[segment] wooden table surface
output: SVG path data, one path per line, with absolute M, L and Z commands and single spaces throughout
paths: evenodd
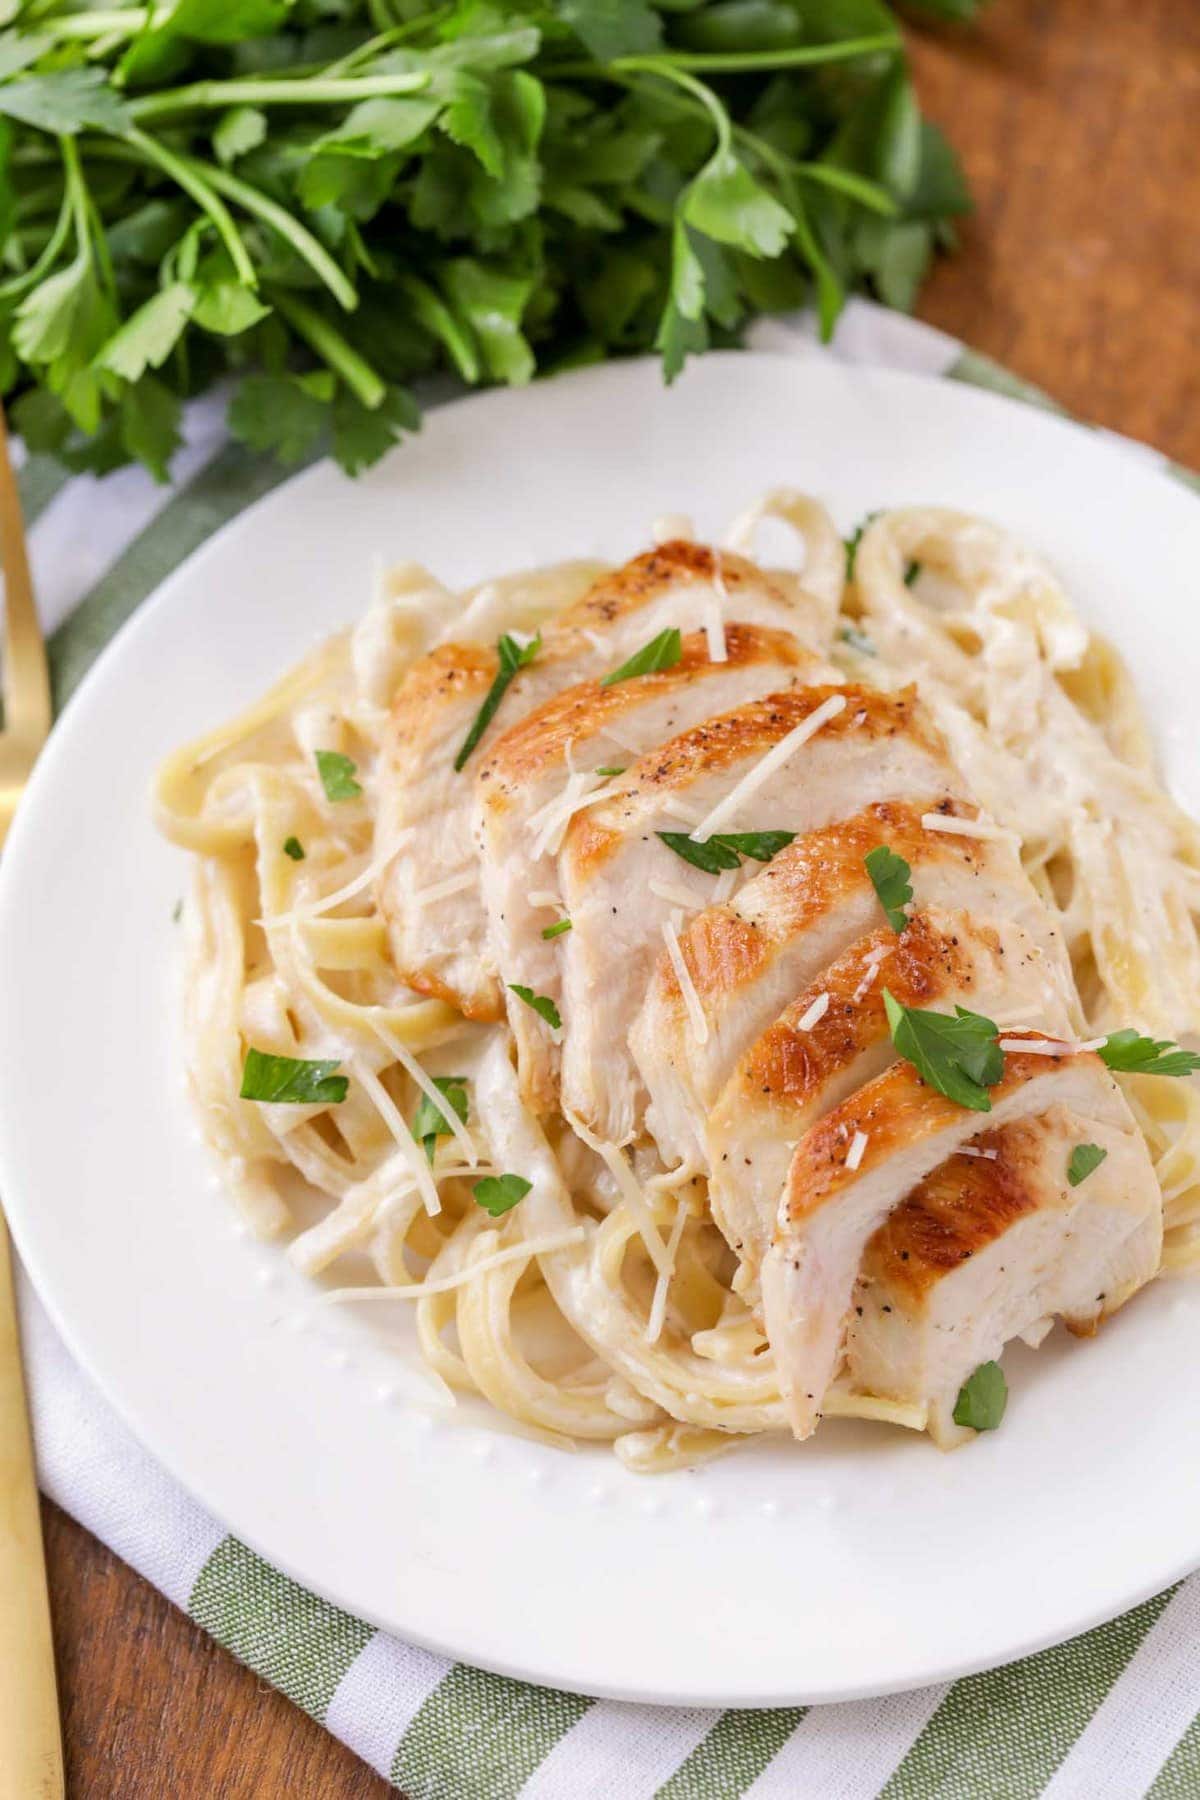
M 920 315 L 998 358 L 1082 416 L 1146 439 L 1200 469 L 1200 153 L 1200 5 L 1186 0 L 996 0 L 976 32 L 923 33 L 913 51 L 923 102 L 961 150 L 979 209 L 964 231 L 962 255 L 938 268 L 921 300 Z M 324 1732 L 224 1652 L 51 1504 L 44 1511 L 59 1660 L 70 1793 L 74 1800 L 277 1800 L 376 1800 L 392 1791 Z

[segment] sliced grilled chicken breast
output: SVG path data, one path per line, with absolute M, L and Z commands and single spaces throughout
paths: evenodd
M 541 935 L 563 915 L 556 854 L 569 819 L 568 805 L 606 787 L 605 770 L 622 769 L 646 750 L 715 713 L 807 681 L 825 679 L 833 672 L 788 632 L 737 623 L 724 627 L 725 660 L 711 662 L 709 639 L 700 631 L 684 638 L 681 659 L 674 667 L 606 686 L 595 680 L 576 685 L 546 701 L 501 736 L 477 774 L 475 827 L 482 857 L 482 894 L 488 917 L 491 962 L 506 983 L 519 983 L 557 1002 L 561 997 L 559 941 Z M 508 1012 L 517 1047 L 523 1096 L 539 1113 L 554 1105 L 558 1090 L 558 1048 L 538 1015 L 510 993 Z
M 454 763 L 500 667 L 497 651 L 477 644 L 443 643 L 411 667 L 396 693 L 379 778 L 375 855 L 384 863 L 375 885 L 397 972 L 416 991 L 441 997 L 473 1019 L 494 1020 L 504 1016 L 501 988 L 486 951 L 486 920 L 478 880 L 478 856 L 472 830 L 474 777 L 479 761 L 502 733 L 531 708 L 565 687 L 615 668 L 665 628 L 707 625 L 719 653 L 723 621 L 735 619 L 805 636 L 820 629 L 821 607 L 799 605 L 745 559 L 690 543 L 672 541 L 605 576 L 543 631 L 543 646 L 534 662 L 517 673 L 465 770 L 456 772 Z
M 957 1153 L 921 1181 L 871 1238 L 863 1259 L 847 1336 L 847 1374 L 852 1386 L 879 1396 L 928 1404 L 930 1435 L 946 1449 L 974 1434 L 952 1419 L 959 1390 L 979 1365 L 999 1358 L 1006 1342 L 1062 1316 L 1073 1330 L 1090 1331 L 1155 1274 L 1161 1256 L 1162 1202 L 1145 1141 L 1130 1117 L 1123 1126 L 1055 1104 L 1038 1117 L 1023 1119 L 974 1138 L 975 1158 Z M 1075 1188 L 1066 1178 L 1072 1150 L 1085 1142 L 1105 1150 L 1105 1160 Z
M 743 1264 L 735 1285 L 749 1298 L 771 1239 L 794 1147 L 819 1118 L 896 1060 L 882 995 L 886 987 L 902 1005 L 948 1012 L 957 1004 L 990 1017 L 1005 1007 L 1018 1008 L 1023 1018 L 1038 1017 L 1050 1031 L 1067 1030 L 1066 1011 L 1056 987 L 1047 981 L 1044 960 L 1026 932 L 1018 925 L 934 908 L 915 915 L 900 936 L 885 927 L 865 935 L 827 965 L 743 1055 L 701 1126 L 713 1216 Z
M 927 1087 L 908 1062 L 896 1062 L 810 1128 L 796 1148 L 783 1189 L 773 1241 L 761 1267 L 764 1325 L 774 1351 L 787 1412 L 797 1438 L 808 1437 L 819 1421 L 821 1400 L 838 1366 L 856 1278 L 866 1245 L 892 1210 L 927 1174 L 982 1131 L 1041 1114 L 1057 1102 L 1102 1125 L 1127 1129 L 1129 1111 L 1111 1075 L 1095 1054 L 1009 1052 L 1001 1082 L 991 1089 L 991 1110 L 985 1119 Z M 860 1133 L 866 1141 L 854 1159 L 850 1151 Z
M 560 881 L 573 928 L 563 941 L 563 1108 L 613 1143 L 627 1143 L 639 1128 L 645 1093 L 627 1043 L 673 914 L 709 906 L 719 877 L 693 866 L 659 840 L 659 831 L 687 834 L 721 804 L 718 832 L 782 830 L 803 834 L 856 813 L 865 789 L 884 800 L 953 792 L 954 776 L 942 743 L 912 689 L 887 694 L 851 685 L 807 688 L 743 706 L 685 732 L 632 765 L 610 799 L 571 821 L 559 861 Z M 785 739 L 794 747 L 778 767 L 765 760 L 773 749 L 786 752 Z M 802 742 L 802 731 L 820 716 L 825 722 Z M 757 866 L 747 860 L 738 874 L 744 880 Z
M 915 910 L 930 905 L 1020 925 L 1040 949 L 1048 988 L 1057 990 L 1063 1007 L 1074 1006 L 1073 982 L 1063 940 L 1023 870 L 1013 842 L 963 837 L 926 829 L 920 821 L 930 813 L 973 818 L 977 807 L 931 794 L 914 801 L 885 801 L 796 840 L 728 901 L 697 914 L 680 933 L 680 954 L 696 996 L 689 1008 L 672 958 L 660 953 L 630 1043 L 649 1096 L 645 1122 L 667 1164 L 704 1169 L 703 1121 L 737 1061 L 792 997 L 830 961 L 884 915 L 864 862 L 871 850 L 885 845 L 910 863 Z M 1041 1012 L 1023 1011 L 1004 1022 L 1045 1021 Z M 701 1032 L 692 1015 L 697 1004 L 705 1022 Z

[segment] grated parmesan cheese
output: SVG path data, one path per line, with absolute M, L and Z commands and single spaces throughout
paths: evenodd
M 703 817 L 703 813 L 696 807 L 679 797 L 668 794 L 661 803 L 663 814 L 692 826 L 698 825 Z
M 468 1130 L 418 1060 L 376 1016 L 372 1015 L 370 1021 L 374 1031 L 419 1090 L 441 1112 L 466 1162 L 473 1166 L 479 1161 L 479 1152 Z
M 341 887 L 311 903 L 256 921 L 266 927 L 303 923 L 307 919 L 317 917 L 362 892 L 373 883 L 414 834 L 413 828 L 406 828 L 399 832 L 387 847 L 376 854 L 359 874 Z
M 574 814 L 611 796 L 605 780 L 581 771 L 570 773 L 562 791 L 534 813 L 528 821 L 528 827 L 536 833 L 531 856 L 536 860 L 547 854 L 556 855 L 561 848 L 567 827 Z
M 711 904 L 723 904 L 731 897 L 738 882 L 741 869 L 734 868 L 721 871 L 714 886 L 711 897 Z
M 468 868 L 457 875 L 449 877 L 426 888 L 414 890 L 410 897 L 412 902 L 417 905 L 429 904 L 467 890 L 474 886 L 479 875 L 475 868 Z
M 618 1146 L 597 1136 L 573 1113 L 568 1113 L 568 1122 L 578 1137 L 600 1157 L 611 1175 L 624 1201 L 628 1205 L 651 1260 L 659 1273 L 668 1266 L 666 1248 L 641 1186 Z
M 534 908 L 557 908 L 559 904 L 559 896 L 548 890 L 531 890 L 527 896 L 528 904 Z
M 802 721 L 767 751 L 754 767 L 748 771 L 690 834 L 695 841 L 705 842 L 726 823 L 743 803 L 765 783 L 806 742 L 829 721 L 845 709 L 847 702 L 843 693 L 830 696 Z
M 1005 1052 L 1031 1053 L 1036 1055 L 1057 1056 L 1075 1054 L 1075 1045 L 1069 1041 L 1047 1038 L 1023 1038 L 1006 1037 L 998 1039 L 998 1048 Z
M 828 992 L 823 992 L 811 1004 L 797 1022 L 796 1030 L 806 1032 L 811 1031 L 820 1020 L 825 1016 L 830 1004 L 831 997 Z
M 547 1254 L 579 1244 L 587 1235 L 586 1226 L 580 1225 L 566 1232 L 535 1237 L 477 1259 L 464 1268 L 448 1276 L 397 1286 L 355 1287 L 330 1290 L 318 1297 L 321 1304 L 366 1301 L 417 1300 L 429 1295 L 451 1291 L 479 1275 L 519 1259 Z
M 356 1058 L 350 1060 L 350 1066 L 357 1080 L 393 1136 L 410 1167 L 427 1213 L 432 1217 L 441 1211 L 441 1203 L 427 1158 L 389 1095 L 376 1075 L 367 1065 Z M 444 1097 L 439 1096 L 439 1108 Z
M 667 1243 L 668 1267 L 658 1273 L 645 1333 L 645 1342 L 652 1344 L 657 1342 L 662 1332 L 669 1289 L 674 1273 L 680 1241 L 689 1215 L 687 1205 L 679 1204 Z
M 860 1166 L 869 1141 L 869 1135 L 858 1129 L 852 1140 L 845 1161 L 845 1168 L 849 1171 L 856 1171 Z
M 694 521 L 687 515 L 675 513 L 658 516 L 654 521 L 652 528 L 652 540 L 656 547 L 674 540 L 693 541 L 695 537 Z
M 654 878 L 648 884 L 650 892 L 674 906 L 693 912 L 703 904 L 698 897 L 685 888 Z
M 863 974 L 851 998 L 851 1004 L 857 1004 L 862 1000 L 873 984 L 882 963 L 887 959 L 888 951 L 886 947 L 879 947 L 868 954 L 864 961 Z
M 968 838 L 1016 842 L 1018 834 L 1010 830 L 981 819 L 967 820 L 934 812 L 922 815 L 920 822 L 924 830 Z
M 662 933 L 666 947 L 684 1002 L 694 1036 L 699 1044 L 708 1042 L 709 1032 L 708 1023 L 690 972 L 687 967 L 678 940 L 678 922 L 680 915 L 675 915 L 662 923 Z
M 998 1150 L 994 1148 L 975 1148 L 968 1146 L 960 1146 L 958 1154 L 972 1158 L 997 1161 L 999 1154 Z

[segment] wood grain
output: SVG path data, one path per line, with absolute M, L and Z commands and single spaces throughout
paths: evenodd
M 978 210 L 963 231 L 961 256 L 941 263 L 922 296 L 918 313 L 1040 385 L 1077 415 L 1145 439 L 1191 467 L 1200 468 L 1200 31 L 1200 6 L 1190 0 L 994 0 L 976 30 L 921 33 L 912 57 L 922 103 L 953 139 L 963 158 Z
M 51 1503 L 43 1502 L 43 1522 L 51 1587 L 70 1800 L 316 1800 L 384 1800 L 395 1792 L 325 1731 L 239 1663 Z
M 964 231 L 962 255 L 939 266 L 921 301 L 920 315 L 1001 360 L 1081 415 L 1148 440 L 1200 468 L 1200 354 L 1197 349 L 1200 285 L 1200 152 L 1200 5 L 1187 0 L 995 0 L 977 33 L 924 32 L 913 51 L 922 100 L 963 154 L 979 209 Z M 83 1800 L 275 1799 L 376 1800 L 392 1792 L 317 1726 L 246 1671 L 54 1507 L 44 1508 L 71 1795 Z

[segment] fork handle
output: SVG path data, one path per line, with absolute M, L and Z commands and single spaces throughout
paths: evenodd
M 51 724 L 51 701 L 46 653 L 36 610 L 19 495 L 11 459 L 4 411 L 0 406 L 0 554 L 4 577 L 5 625 L 4 689 L 7 729 L 33 739 L 38 747 L 44 739 Z
M 23 1383 L 8 1233 L 0 1215 L 0 1795 L 5 1800 L 63 1800 L 64 1776 L 53 1649 L 35 1470 Z

